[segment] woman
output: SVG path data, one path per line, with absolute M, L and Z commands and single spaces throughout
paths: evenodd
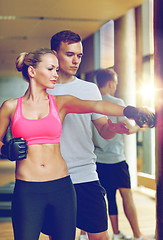
M 93 112 L 102 113 L 108 115 L 123 115 L 124 107 L 119 106 L 108 102 L 100 101 L 83 101 L 71 96 L 57 96 L 47 95 L 46 88 L 54 88 L 57 79 L 58 61 L 54 53 L 48 49 L 39 49 L 29 53 L 23 53 L 17 58 L 16 65 L 17 69 L 22 72 L 24 78 L 29 82 L 29 86 L 24 96 L 17 99 L 10 99 L 4 102 L 0 110 L 0 145 L 1 153 L 11 160 L 16 160 L 16 169 L 15 174 L 16 180 L 12 204 L 12 218 L 15 240 L 37 240 L 41 231 L 44 217 L 49 211 L 52 217 L 51 238 L 57 240 L 73 240 L 75 237 L 76 202 L 74 189 L 68 173 L 66 164 L 60 153 L 60 146 L 59 144 L 63 120 L 68 113 L 84 113 Z M 2 140 L 10 124 L 12 132 L 14 138 L 5 144 L 3 144 Z M 128 133 L 123 124 L 120 128 L 121 133 Z M 114 128 L 110 135 L 115 135 Z

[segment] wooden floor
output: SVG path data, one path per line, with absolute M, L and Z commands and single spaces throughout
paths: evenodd
M 154 238 L 155 232 L 155 220 L 156 222 L 155 213 L 155 201 L 152 196 L 151 198 L 146 194 L 142 193 L 136 189 L 137 190 L 133 190 L 133 195 L 136 206 L 138 217 L 141 232 L 151 240 L 155 239 Z M 1 186 L 10 182 L 14 181 L 14 163 L 9 161 L 4 160 L 0 160 L 0 186 Z M 117 199 L 118 197 L 119 215 L 119 220 L 120 230 L 129 235 L 132 235 L 132 232 L 128 222 L 124 215 L 122 204 L 119 194 L 118 193 Z M 11 222 L 0 222 L 0 240 L 13 240 L 12 226 Z M 48 240 L 48 237 L 42 234 L 41 233 L 39 240 Z M 112 231 L 109 222 L 109 230 L 110 240 L 112 235 Z M 76 240 L 80 239 L 79 238 L 79 229 L 77 229 Z

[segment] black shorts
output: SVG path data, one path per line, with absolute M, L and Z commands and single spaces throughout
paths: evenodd
M 128 165 L 126 161 L 122 161 L 122 162 L 111 164 L 97 163 L 97 170 L 101 185 L 106 189 L 111 188 L 117 189 L 122 188 L 131 188 L 131 184 L 130 179 L 129 169 Z
M 12 217 L 14 232 L 14 240 L 37 240 L 42 229 L 45 220 L 46 218 L 46 223 L 49 228 L 49 232 L 52 237 L 52 239 L 59 240 L 75 239 L 76 221 L 76 197 L 75 190 L 71 181 L 70 176 L 52 181 L 42 182 L 29 182 L 18 180 L 16 182 L 13 196 L 12 207 Z M 50 221 L 45 217 L 50 215 Z
M 105 191 L 104 189 L 99 182 L 100 181 L 92 181 L 94 182 L 90 182 L 75 184 L 74 185 L 76 191 L 77 201 L 77 226 L 78 228 L 90 233 L 97 233 L 102 232 L 107 230 L 108 226 L 107 210 L 106 203 L 104 196 L 105 196 Z

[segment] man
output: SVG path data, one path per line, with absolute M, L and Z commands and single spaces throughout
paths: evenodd
M 91 123 L 93 123 L 102 137 L 107 138 L 112 138 L 115 134 L 115 130 L 111 131 L 106 117 L 94 113 L 90 114 L 68 114 L 64 120 L 61 138 L 61 152 L 63 157 L 66 161 L 70 175 L 76 191 L 77 199 L 77 227 L 87 232 L 90 240 L 108 240 L 109 238 L 107 230 L 108 226 L 106 204 L 104 196 L 105 192 L 98 180 L 98 176 L 96 170 L 96 157 L 94 153 L 94 145 L 92 141 L 92 132 Z M 86 82 L 75 77 L 75 75 L 79 67 L 83 53 L 82 43 L 79 35 L 70 31 L 62 31 L 55 34 L 51 39 L 51 49 L 54 50 L 59 61 L 59 66 L 58 79 L 54 89 L 48 91 L 50 94 L 61 95 L 69 94 L 84 100 L 101 100 L 101 96 L 97 86 L 93 83 Z M 119 129 L 121 134 L 121 124 Z
M 108 140 L 101 138 L 96 130 L 94 129 L 93 139 L 95 146 L 95 153 L 97 157 L 97 171 L 99 176 L 100 182 L 105 189 L 107 194 L 109 214 L 113 231 L 113 240 L 126 239 L 131 239 L 131 237 L 126 235 L 119 231 L 118 222 L 118 213 L 116 199 L 116 194 L 117 188 L 121 195 L 123 202 L 123 206 L 125 214 L 129 222 L 133 232 L 134 240 L 143 240 L 148 239 L 143 237 L 140 231 L 138 223 L 136 210 L 132 196 L 130 181 L 130 176 L 124 153 L 124 149 L 123 136 L 118 134 L 113 138 Z M 108 101 L 124 106 L 125 106 L 123 100 L 118 98 L 114 97 L 116 90 L 118 82 L 118 78 L 116 72 L 112 69 L 99 70 L 96 76 L 97 84 L 102 95 L 102 99 Z M 113 123 L 124 122 L 130 131 L 130 134 L 139 131 L 140 127 L 136 125 L 132 126 L 128 119 L 125 117 L 113 117 L 107 116 Z

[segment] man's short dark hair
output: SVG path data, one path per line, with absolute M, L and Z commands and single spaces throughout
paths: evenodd
M 76 33 L 73 32 L 69 30 L 64 30 L 66 31 L 61 31 L 52 36 L 51 41 L 51 50 L 53 50 L 58 51 L 60 46 L 61 42 L 67 42 L 71 44 L 72 43 L 74 43 L 82 41 L 81 37 Z
M 103 70 L 99 70 L 96 75 L 96 79 L 98 87 L 101 88 L 105 86 L 108 81 L 113 81 L 115 80 L 115 76 L 117 76 L 117 73 L 112 69 L 101 69 Z

